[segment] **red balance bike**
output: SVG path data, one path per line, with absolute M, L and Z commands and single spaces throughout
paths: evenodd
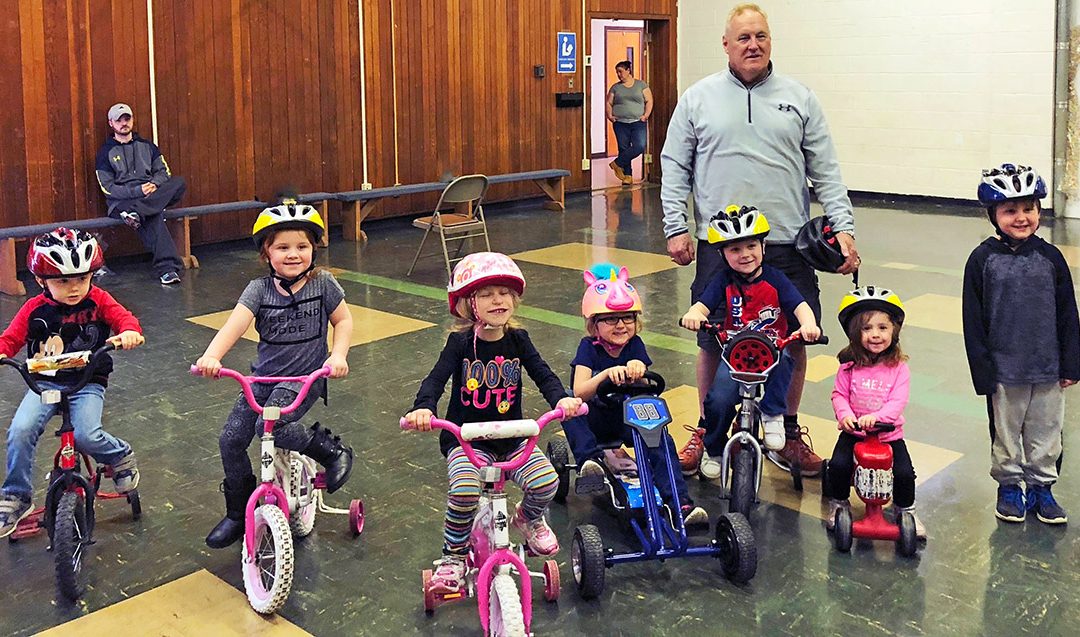
M 74 429 L 70 414 L 69 397 L 84 388 L 107 353 L 115 349 L 111 342 L 94 351 L 75 352 L 21 362 L 8 358 L 0 359 L 0 363 L 15 368 L 32 391 L 40 395 L 43 404 L 55 405 L 63 423 L 56 433 L 60 440 L 60 447 L 55 456 L 44 506 L 34 511 L 20 522 L 9 538 L 11 542 L 47 531 L 54 556 L 57 583 L 60 593 L 73 602 L 83 594 L 86 584 L 82 570 L 87 547 L 93 543 L 92 535 L 95 523 L 95 498 L 125 498 L 131 507 L 133 518 L 138 519 L 142 512 L 137 488 L 125 494 L 99 491 L 102 476 L 112 477 L 112 468 L 105 465 L 96 468 L 90 458 L 76 449 Z M 32 374 L 56 370 L 80 369 L 84 371 L 73 386 L 61 390 L 41 388 Z M 86 470 L 84 475 L 80 468 L 80 457 Z
M 893 490 L 893 454 L 891 446 L 879 439 L 880 434 L 893 431 L 894 425 L 886 423 L 879 423 L 865 430 L 866 438 L 854 444 L 854 465 L 853 482 L 856 494 L 866 505 L 865 517 L 854 522 L 850 508 L 842 507 L 836 511 L 834 522 L 834 542 L 836 549 L 842 552 L 850 551 L 854 537 L 895 542 L 897 551 L 902 557 L 913 557 L 917 549 L 916 526 L 914 516 L 908 512 L 900 512 L 896 523 L 890 522 L 883 514 L 883 507 L 891 501 Z M 827 464 L 823 467 L 823 474 L 827 474 L 829 468 Z
M 296 377 L 262 377 L 246 376 L 232 369 L 222 368 L 218 375 L 235 379 L 239 383 L 250 408 L 263 417 L 264 430 L 261 437 L 260 482 L 246 504 L 244 545 L 241 557 L 245 588 L 251 607 L 260 614 L 272 614 L 283 605 L 291 591 L 294 569 L 293 537 L 305 537 L 312 531 L 317 512 L 349 515 L 349 528 L 354 538 L 362 532 L 364 525 L 364 512 L 361 500 L 353 499 L 348 510 L 325 506 L 321 492 L 325 487 L 325 474 L 318 472 L 314 461 L 296 452 L 274 447 L 273 428 L 280 417 L 297 409 L 305 399 L 315 381 L 330 374 L 330 366 L 325 366 L 308 375 Z M 262 406 L 257 403 L 252 390 L 253 383 L 275 383 L 302 382 L 294 401 L 288 407 Z M 191 374 L 199 375 L 198 367 L 192 365 Z

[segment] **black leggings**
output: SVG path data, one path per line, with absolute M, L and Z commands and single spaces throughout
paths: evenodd
M 252 439 L 262 434 L 263 418 L 251 409 L 241 392 L 225 424 L 219 439 L 219 447 L 226 479 L 233 484 L 239 484 L 254 474 L 248 451 Z M 305 426 L 297 422 L 321 396 L 324 381 L 320 380 L 313 385 L 305 400 L 297 409 L 278 420 L 273 430 L 276 447 L 303 452 L 310 441 L 312 435 Z M 288 406 L 296 397 L 299 383 L 284 383 L 275 386 L 263 384 L 255 384 L 252 389 L 257 402 L 264 406 Z
M 841 432 L 828 463 L 825 491 L 826 497 L 843 500 L 849 499 L 854 468 L 853 450 L 856 443 L 864 439 L 845 432 Z M 903 508 L 913 506 L 915 499 L 915 483 L 916 477 L 912 462 L 904 440 L 900 439 L 888 443 L 893 450 L 893 505 Z

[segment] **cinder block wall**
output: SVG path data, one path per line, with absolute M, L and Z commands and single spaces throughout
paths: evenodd
M 799 79 L 815 92 L 823 104 L 841 162 L 844 180 L 852 190 L 973 199 L 980 169 L 1006 161 L 1026 162 L 1052 179 L 1053 71 L 1055 3 L 1051 0 L 907 0 L 898 3 L 881 0 L 768 0 L 758 3 L 768 15 L 773 37 L 773 60 L 776 70 Z M 679 91 L 701 78 L 727 68 L 721 39 L 729 10 L 738 3 L 727 0 L 681 0 L 679 4 Z

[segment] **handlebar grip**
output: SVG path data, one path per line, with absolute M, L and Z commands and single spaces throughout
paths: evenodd
M 415 426 L 410 424 L 405 417 L 401 417 L 399 421 L 400 428 L 403 430 L 411 430 L 415 429 Z
M 197 376 L 201 376 L 201 373 L 196 365 L 194 365 L 194 364 L 190 366 L 189 371 L 192 375 Z
M 823 345 L 829 345 L 829 337 L 823 333 L 814 344 Z

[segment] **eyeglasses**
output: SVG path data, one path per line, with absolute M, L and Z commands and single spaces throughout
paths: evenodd
M 636 314 L 627 314 L 629 315 L 613 316 L 608 316 L 597 319 L 597 322 L 602 323 L 608 326 L 613 327 L 617 325 L 620 322 L 626 325 L 635 324 L 637 318 Z

